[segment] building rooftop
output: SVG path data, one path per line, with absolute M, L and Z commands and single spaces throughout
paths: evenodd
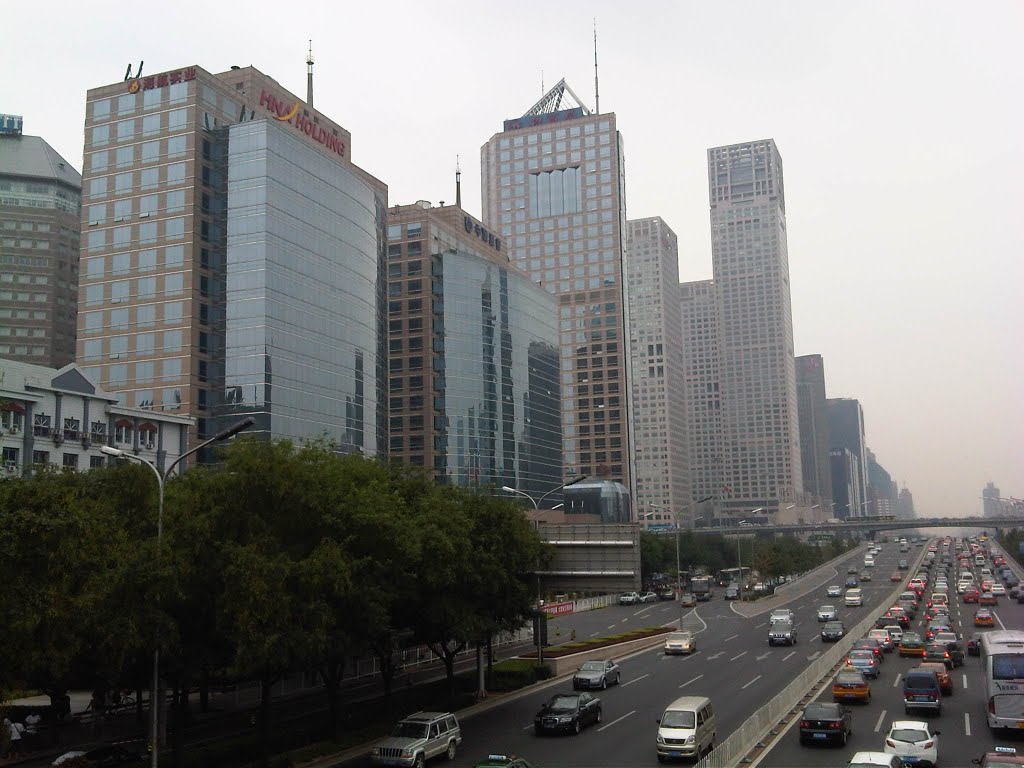
M 82 179 L 80 173 L 41 137 L 21 135 L 0 135 L 0 174 L 49 180 L 57 180 L 80 190 Z

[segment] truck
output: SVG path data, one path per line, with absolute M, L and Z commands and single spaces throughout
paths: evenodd
M 700 576 L 691 578 L 691 591 L 698 601 L 704 602 L 710 600 L 713 595 L 713 580 L 711 576 Z

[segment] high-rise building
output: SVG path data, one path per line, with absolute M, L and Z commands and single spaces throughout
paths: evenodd
M 1000 490 L 993 482 L 989 481 L 983 490 L 982 496 L 983 502 L 983 517 L 993 517 L 997 516 L 1000 510 L 1000 499 L 1001 497 Z
M 714 281 L 702 280 L 680 283 L 680 295 L 686 428 L 685 432 L 688 444 L 687 454 L 690 462 L 691 504 L 712 497 L 705 505 L 694 508 L 689 519 L 709 526 L 718 515 L 722 498 L 728 493 L 724 488 L 723 425 L 719 338 L 719 307 Z
M 801 457 L 804 490 L 816 497 L 816 503 L 824 502 L 826 506 L 832 501 L 831 471 L 829 453 L 830 446 L 823 361 L 821 355 L 796 356 L 795 365 L 798 399 Z
M 861 484 L 861 471 L 858 458 L 855 454 L 845 447 L 835 447 L 830 450 L 831 481 L 833 493 L 832 513 L 836 519 L 844 520 L 859 516 L 859 511 L 862 507 L 863 491 Z
M 90 377 L 126 405 L 190 415 L 196 419 L 194 439 L 201 440 L 247 414 L 257 419 L 253 432 L 294 439 L 326 437 L 342 450 L 374 454 L 386 448 L 386 187 L 352 163 L 350 133 L 251 66 L 216 74 L 191 66 L 90 89 L 87 97 L 78 358 Z
M 849 451 L 856 460 L 858 475 L 856 479 L 857 498 L 848 501 L 849 507 L 841 517 L 856 517 L 865 513 L 866 492 L 868 487 L 865 430 L 863 410 L 858 400 L 849 398 L 829 398 L 826 402 L 826 411 L 828 416 L 830 443 L 830 449 L 843 448 Z M 839 508 L 844 504 L 836 494 L 833 498 Z
M 896 514 L 899 519 L 913 519 L 917 516 L 912 493 L 905 487 L 899 491 Z
M 898 501 L 898 487 L 892 479 L 890 474 L 877 460 L 874 452 L 867 448 L 866 452 L 868 465 L 867 473 L 868 477 L 867 502 L 866 508 L 868 514 L 884 516 L 895 515 Z
M 20 116 L 0 115 L 0 356 L 47 368 L 60 368 L 73 361 L 75 356 L 81 202 L 81 175 L 41 137 L 22 135 L 23 122 Z
M 689 468 L 683 357 L 682 322 L 678 283 L 678 237 L 660 217 L 628 220 L 626 251 L 630 343 L 631 387 L 636 478 L 636 506 L 644 524 L 673 525 L 677 517 L 684 524 L 690 512 Z
M 785 199 L 782 160 L 774 141 L 767 139 L 709 149 L 707 153 L 714 284 L 718 300 L 719 359 L 723 418 L 722 451 L 724 496 L 722 512 L 733 518 L 749 516 L 755 508 L 772 515 L 783 503 L 804 503 L 793 342 Z
M 624 149 L 614 113 L 597 114 L 584 107 L 562 79 L 521 117 L 510 119 L 481 149 L 483 219 L 487 228 L 499 234 L 512 262 L 557 297 L 559 310 L 564 473 L 567 480 L 584 476 L 621 481 L 635 495 L 633 484 L 630 385 L 627 324 L 628 314 L 623 243 L 626 224 L 625 203 Z
M 430 469 L 437 481 L 466 486 L 511 487 L 537 498 L 561 485 L 562 472 L 557 300 L 508 261 L 504 240 L 456 205 L 436 207 L 423 202 L 390 208 L 388 219 L 388 270 L 390 374 L 390 457 Z

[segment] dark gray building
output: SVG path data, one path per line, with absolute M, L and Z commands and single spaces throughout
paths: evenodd
M 868 470 L 868 514 L 879 515 L 895 515 L 898 499 L 898 488 L 890 474 L 877 460 L 874 453 L 869 448 L 867 452 Z
M 795 362 L 800 433 L 801 461 L 804 490 L 812 494 L 827 505 L 833 498 L 829 452 L 830 444 L 829 424 L 826 406 L 826 393 L 822 355 L 796 356 Z
M 563 491 L 565 501 L 564 506 L 568 521 L 572 521 L 574 515 L 586 515 L 599 518 L 601 523 L 627 523 L 632 521 L 631 501 L 628 489 L 622 484 L 616 481 L 595 479 L 581 481 L 566 487 Z
M 868 483 L 867 476 L 867 461 L 863 410 L 858 400 L 849 398 L 831 398 L 826 401 L 830 441 L 830 449 L 847 449 L 856 461 L 856 497 L 845 501 L 840 499 L 840 492 L 833 488 L 833 497 L 838 509 L 848 505 L 845 516 L 856 517 L 864 513 Z M 833 470 L 833 482 L 836 475 Z
M 862 492 L 861 481 L 861 472 L 857 456 L 846 448 L 838 447 L 830 450 L 831 481 L 833 492 L 833 517 L 842 520 L 858 516 L 857 511 L 861 509 Z
M 21 117 L 0 114 L 0 356 L 48 368 L 61 368 L 75 359 L 78 292 L 79 242 L 81 223 L 81 175 L 41 137 L 23 135 Z

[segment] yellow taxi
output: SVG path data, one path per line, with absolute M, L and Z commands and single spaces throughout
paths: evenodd
M 871 698 L 870 686 L 865 677 L 861 672 L 851 665 L 846 665 L 839 671 L 834 679 L 832 686 L 833 699 L 837 702 L 855 700 L 869 702 Z

